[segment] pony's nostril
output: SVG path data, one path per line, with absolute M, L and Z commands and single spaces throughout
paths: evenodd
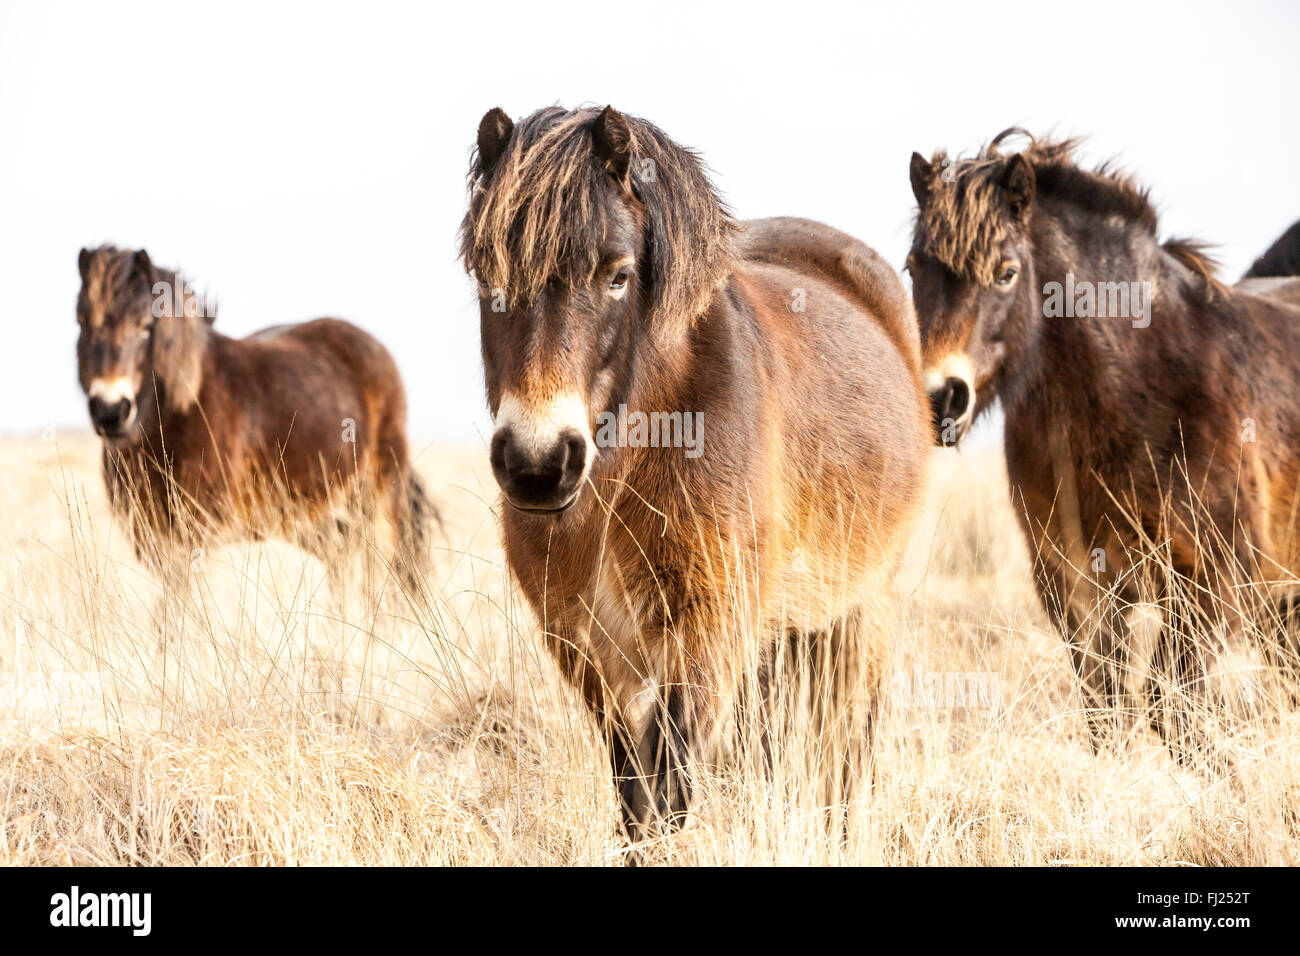
M 490 461 L 496 478 L 510 504 L 526 510 L 561 510 L 573 500 L 575 487 L 585 471 L 586 441 L 577 431 L 566 432 L 545 451 L 520 445 L 510 430 L 506 428 L 494 435 L 490 445 Z
M 580 475 L 585 467 L 586 443 L 582 436 L 575 432 L 571 432 L 564 438 L 564 472 L 566 477 Z
M 494 471 L 499 477 L 504 474 L 508 474 L 513 470 L 512 437 L 510 431 L 498 431 L 492 438 L 490 446 L 490 462 Z
M 112 402 L 107 402 L 96 396 L 89 399 L 89 411 L 92 422 L 102 429 L 110 431 L 121 429 L 131 418 L 133 410 L 133 402 L 128 397 Z
M 936 443 L 942 446 L 955 444 L 962 436 L 965 430 L 963 424 L 968 418 L 971 410 L 972 394 L 969 384 L 961 378 L 948 377 L 942 385 L 929 394 Z
M 964 417 L 969 407 L 970 401 L 970 390 L 968 385 L 964 380 L 956 378 L 949 378 L 945 383 L 945 389 L 948 394 L 948 410 L 951 418 L 958 419 Z

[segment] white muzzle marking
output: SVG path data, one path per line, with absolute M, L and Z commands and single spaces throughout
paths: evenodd
M 948 379 L 958 379 L 964 382 L 968 390 L 968 403 L 960 418 L 954 420 L 953 425 L 957 430 L 958 435 L 963 434 L 972 419 L 976 403 L 975 375 L 972 362 L 966 352 L 947 354 L 926 369 L 924 383 L 927 393 L 932 395 L 942 389 Z
M 137 388 L 132 380 L 124 376 L 118 376 L 111 378 L 97 378 L 92 381 L 88 390 L 88 398 L 98 398 L 106 404 L 115 404 L 124 399 L 129 400 L 129 414 L 122 426 L 123 433 L 128 433 L 137 421 L 138 407 L 135 398 Z
M 106 403 L 115 403 L 125 398 L 134 401 L 136 390 L 134 383 L 128 378 L 124 376 L 118 376 L 111 378 L 97 378 L 92 380 L 87 393 L 89 398 L 97 398 Z
M 541 459 L 550 453 L 560 441 L 561 435 L 570 430 L 582 435 L 586 445 L 586 453 L 583 480 L 589 472 L 597 451 L 588 420 L 586 405 L 575 392 L 565 392 L 554 395 L 547 401 L 529 402 L 513 391 L 508 390 L 503 393 L 495 419 L 497 431 L 510 430 L 518 447 L 531 457 Z

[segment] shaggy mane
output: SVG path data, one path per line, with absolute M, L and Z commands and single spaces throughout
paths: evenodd
M 151 309 L 154 296 L 153 285 L 165 281 L 173 292 L 162 315 L 155 317 L 150 344 L 154 374 L 163 384 L 168 405 L 179 411 L 186 411 L 196 401 L 201 381 L 203 353 L 208 344 L 209 328 L 216 316 L 216 302 L 188 290 L 182 273 L 150 264 L 150 274 L 145 280 Z M 89 295 L 107 309 L 120 309 L 134 295 L 132 283 L 136 278 L 136 249 L 120 249 L 112 244 L 104 244 L 91 251 L 83 284 Z M 179 304 L 181 314 L 176 316 L 174 306 Z
M 973 158 L 950 160 L 944 149 L 932 156 L 928 199 L 918 213 L 918 227 L 923 233 L 923 248 L 957 274 L 986 286 L 992 286 L 1000 259 L 1000 248 L 1013 221 L 1000 185 L 1012 153 L 1001 153 L 1001 143 L 1012 137 L 1027 138 L 1028 144 L 1020 153 L 1034 169 L 1036 195 L 1061 200 L 1098 215 L 1116 215 L 1154 237 L 1159 223 L 1147 189 L 1106 161 L 1091 172 L 1076 165 L 1072 156 L 1079 139 L 1038 140 L 1019 127 L 1002 131 Z M 1170 240 L 1163 248 L 1205 281 L 1210 292 L 1219 286 L 1214 277 L 1215 263 L 1205 252 L 1206 246 L 1191 240 Z
M 550 106 L 517 123 L 504 152 L 491 169 L 485 171 L 476 152 L 470 170 L 471 205 L 462 225 L 460 253 L 464 264 L 492 287 L 502 289 L 515 306 L 529 305 L 551 281 L 584 288 L 599 265 L 604 238 L 602 208 L 612 194 L 610 175 L 593 148 L 592 128 L 601 111 L 593 109 L 567 110 Z M 691 321 L 706 309 L 715 288 L 729 275 L 734 262 L 732 218 L 706 176 L 697 154 L 676 144 L 650 122 L 627 115 L 632 140 L 631 187 L 643 210 L 647 235 L 648 275 L 643 277 L 654 313 L 681 321 Z

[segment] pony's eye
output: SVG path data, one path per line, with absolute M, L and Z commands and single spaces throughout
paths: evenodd
M 629 279 L 629 271 L 626 269 L 620 269 L 611 280 L 609 288 L 613 291 L 618 291 L 625 288 Z
M 1018 275 L 1018 268 L 1012 264 L 1004 267 L 1002 271 L 998 276 L 996 280 L 997 285 L 1005 287 L 1011 285 Z

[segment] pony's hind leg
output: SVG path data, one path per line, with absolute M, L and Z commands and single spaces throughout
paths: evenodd
M 786 735 L 789 715 L 788 703 L 783 694 L 786 674 L 794 660 L 801 635 L 796 630 L 787 630 L 772 639 L 762 648 L 754 673 L 744 675 L 738 687 L 735 711 L 735 741 L 738 754 L 748 768 L 756 765 L 766 784 L 774 781 L 776 750 Z
M 1171 600 L 1166 596 L 1164 620 L 1150 663 L 1146 694 L 1151 714 L 1151 723 L 1177 762 L 1213 776 L 1228 774 L 1232 768 L 1231 758 L 1220 749 L 1207 727 L 1209 700 L 1206 683 L 1208 647 L 1205 636 L 1213 622 L 1199 601 L 1187 598 Z
M 1123 613 L 1109 597 L 1103 597 L 1094 608 L 1096 620 L 1091 622 L 1083 620 L 1072 609 L 1067 615 L 1067 639 L 1073 667 L 1083 696 L 1090 743 L 1094 753 L 1118 745 L 1129 725 L 1128 718 L 1133 709 L 1128 692 L 1130 638 L 1128 625 Z
M 1275 610 L 1278 624 L 1277 634 L 1272 642 L 1265 640 L 1263 652 L 1270 665 L 1276 669 L 1285 681 L 1288 695 L 1292 706 L 1300 702 L 1300 594 L 1290 592 L 1277 599 Z
M 816 630 L 789 630 L 776 642 L 758 678 L 759 713 L 750 716 L 758 724 L 746 737 L 757 740 L 767 782 L 811 801 L 826 812 L 829 837 L 835 842 L 847 835 L 855 799 L 874 784 L 873 743 L 879 715 L 883 654 L 888 640 L 893 608 L 883 604 L 876 606 L 855 606 L 828 628 Z
M 393 566 L 404 594 L 411 601 L 422 602 L 427 598 L 429 587 L 427 580 L 431 564 L 432 528 L 436 524 L 440 531 L 443 527 L 441 514 L 413 469 L 408 468 L 405 472 L 394 476 L 387 485 L 387 501 L 389 514 L 396 536 L 396 547 L 393 559 Z
M 825 807 L 843 835 L 849 824 L 849 814 L 859 793 L 870 789 L 874 781 L 873 744 L 879 713 L 879 691 L 884 650 L 887 646 L 891 615 L 889 607 L 855 606 L 829 628 L 802 637 L 799 646 L 805 656 L 799 681 L 806 686 L 808 705 L 808 734 L 803 743 L 810 757 L 808 764 L 819 806 Z

